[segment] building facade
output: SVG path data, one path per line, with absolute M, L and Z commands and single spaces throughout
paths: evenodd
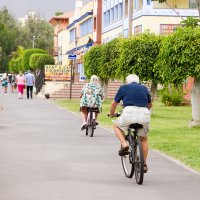
M 70 11 L 58 16 L 54 16 L 54 17 L 50 19 L 49 23 L 54 27 L 54 55 L 55 63 L 57 64 L 66 65 L 68 61 L 67 56 L 65 53 L 67 50 L 68 36 L 68 32 L 66 28 L 67 27 L 69 23 L 69 19 L 74 13 L 74 11 Z
M 67 26 L 68 34 L 69 34 L 68 49 L 66 53 L 68 55 L 76 55 L 76 59 L 73 64 L 74 65 L 74 69 L 75 79 L 81 81 L 85 80 L 84 72 L 83 59 L 83 55 L 87 52 L 90 47 L 96 44 L 100 44 L 101 42 L 101 37 L 102 5 L 102 0 L 95 0 L 89 1 L 84 7 L 83 5 L 83 1 L 81 0 L 77 0 L 76 3 L 75 10 L 75 14 L 71 17 L 69 19 L 69 25 Z
M 173 31 L 175 27 L 177 27 L 185 18 L 190 16 L 195 17 L 199 15 L 198 13 L 196 0 L 168 0 L 167 3 L 160 3 L 156 1 L 146 0 L 104 0 L 102 14 L 103 18 L 102 39 L 102 43 L 106 43 L 116 37 L 122 36 L 123 37 L 127 37 L 133 34 L 141 33 L 147 30 L 151 31 L 158 34 L 168 34 Z

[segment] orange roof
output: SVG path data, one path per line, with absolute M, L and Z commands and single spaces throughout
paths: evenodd
M 63 19 L 69 19 L 74 13 L 74 11 L 69 11 L 65 13 L 58 16 L 55 16 L 48 21 L 52 24 L 55 24 L 56 22 L 57 21 Z

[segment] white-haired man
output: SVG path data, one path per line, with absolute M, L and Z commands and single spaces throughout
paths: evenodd
M 29 99 L 29 94 L 31 98 L 32 100 L 33 92 L 33 87 L 35 83 L 35 78 L 33 74 L 32 74 L 30 70 L 29 69 L 26 75 L 25 74 L 25 78 L 27 93 L 27 99 Z
M 82 114 L 82 118 L 83 122 L 81 129 L 82 130 L 84 130 L 86 128 L 88 112 L 88 107 L 94 107 L 98 108 L 98 112 L 101 110 L 103 94 L 102 92 L 102 88 L 100 84 L 99 85 L 99 80 L 97 76 L 96 75 L 92 75 L 90 79 L 90 82 L 85 84 L 83 88 L 82 89 L 81 93 L 80 110 Z M 96 118 L 97 120 L 97 116 L 96 114 Z M 96 124 L 97 125 L 98 125 L 97 121 Z
M 122 147 L 119 151 L 120 156 L 124 155 L 127 151 L 129 147 L 125 139 L 124 132 L 128 130 L 128 126 L 133 123 L 139 123 L 143 125 L 143 128 L 139 129 L 138 132 L 141 138 L 142 145 L 143 149 L 145 163 L 144 167 L 144 171 L 147 172 L 146 157 L 147 159 L 148 149 L 148 141 L 147 134 L 149 129 L 150 117 L 150 113 L 149 109 L 152 107 L 151 98 L 151 97 L 147 88 L 143 85 L 139 84 L 139 78 L 136 74 L 132 74 L 128 76 L 127 75 L 126 82 L 127 84 L 120 87 L 115 97 L 113 102 L 111 104 L 110 112 L 110 116 L 115 116 L 115 110 L 118 104 L 121 100 L 123 103 L 124 108 L 121 115 L 116 121 L 114 124 L 114 130 L 116 135 L 120 141 Z

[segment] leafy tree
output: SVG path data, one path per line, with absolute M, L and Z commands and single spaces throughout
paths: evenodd
M 84 55 L 84 72 L 87 78 L 89 78 L 93 75 L 97 75 L 101 80 L 101 72 L 100 70 L 103 64 L 103 45 L 99 46 L 95 46 L 91 47 L 89 51 Z
M 16 51 L 15 50 L 12 54 L 12 58 L 9 63 L 9 71 L 11 72 L 18 73 L 19 71 L 23 71 L 22 62 L 22 56 L 24 52 L 24 48 L 20 46 L 19 46 Z
M 100 68 L 100 76 L 102 81 L 103 79 L 104 89 L 104 93 L 105 99 L 107 96 L 107 91 L 108 81 L 111 79 L 115 79 L 116 75 L 116 71 L 118 66 L 117 61 L 119 60 L 117 59 L 120 55 L 120 53 L 121 47 L 120 49 L 121 42 L 124 39 L 120 38 L 115 38 L 115 39 L 104 45 L 103 46 L 102 50 L 103 54 L 103 63 L 101 67 Z
M 30 57 L 30 61 L 29 64 L 31 68 L 35 70 L 37 69 L 41 69 L 46 65 L 54 65 L 55 63 L 54 58 L 51 56 L 47 54 L 46 54 L 34 53 L 36 54 L 32 54 Z
M 0 49 L 0 64 L 1 68 L 0 71 L 3 72 L 7 71 L 7 69 L 9 58 L 11 54 L 14 50 L 16 47 L 16 43 L 15 39 L 17 36 L 17 28 L 16 23 L 13 17 L 9 13 L 7 9 L 5 7 L 0 10 Z
M 125 77 L 129 74 L 134 73 L 138 75 L 142 81 L 152 81 L 152 84 L 151 91 L 153 99 L 157 90 L 157 84 L 162 81 L 161 75 L 160 75 L 158 67 L 155 64 L 157 60 L 157 56 L 158 56 L 161 44 L 161 36 L 158 36 L 152 33 L 146 32 L 147 33 L 140 34 L 130 39 L 126 39 L 123 44 L 120 57 L 119 60 L 119 68 L 117 69 L 117 73 L 118 77 L 125 79 Z
M 30 69 L 31 68 L 29 64 L 31 55 L 37 53 L 46 54 L 46 51 L 41 49 L 28 49 L 24 51 L 22 58 L 23 58 L 22 63 L 22 64 L 24 71 L 26 71 Z
M 181 23 L 183 27 L 189 27 L 193 28 L 197 27 L 199 22 L 200 22 L 200 19 L 197 19 L 193 17 L 188 17 L 187 19 L 182 21 Z
M 65 13 L 59 11 L 55 13 L 55 16 L 58 16 L 63 14 Z
M 172 34 L 166 37 L 163 41 L 163 45 L 160 52 L 159 57 L 158 65 L 162 68 L 163 76 L 166 83 L 173 83 L 177 85 L 181 84 L 190 76 L 194 77 L 194 83 L 193 88 L 191 92 L 192 114 L 192 119 L 191 126 L 195 125 L 196 126 L 200 126 L 200 102 L 199 104 L 200 95 L 200 47 L 199 49 L 200 43 L 200 27 L 195 28 L 188 27 L 184 28 L 179 28 Z
M 20 28 L 21 28 L 21 32 L 18 38 L 18 43 L 24 47 L 24 48 L 28 49 L 32 48 L 33 44 L 33 38 L 35 35 L 34 44 L 35 42 L 35 47 L 46 50 L 49 54 L 52 54 L 53 50 L 53 37 L 54 31 L 51 25 L 46 21 L 41 19 L 29 17 L 24 26 L 21 25 Z

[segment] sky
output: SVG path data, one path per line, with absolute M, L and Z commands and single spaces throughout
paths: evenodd
M 5 6 L 9 11 L 16 19 L 18 18 L 25 17 L 26 13 L 30 11 L 34 11 L 39 14 L 40 14 L 41 17 L 47 19 L 45 20 L 50 20 L 55 14 L 57 11 L 66 12 L 70 10 L 74 10 L 75 6 L 75 0 L 0 0 L 0 9 L 1 9 Z M 85 3 L 89 0 L 83 0 L 84 4 Z

